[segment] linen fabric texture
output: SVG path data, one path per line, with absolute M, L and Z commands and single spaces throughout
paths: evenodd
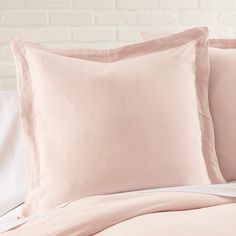
M 228 182 L 229 181 L 236 180 L 236 147 L 235 143 L 236 137 L 236 106 L 235 108 L 236 95 L 235 91 L 236 85 L 236 74 L 235 70 L 236 62 L 236 40 L 228 39 L 210 39 L 209 44 L 210 48 L 209 53 L 211 69 L 209 88 L 209 96 L 210 108 L 214 125 L 216 146 L 216 150 L 222 174 Z
M 109 50 L 77 49 L 53 49 L 36 44 L 14 39 L 12 46 L 16 64 L 19 89 L 21 96 L 21 113 L 29 151 L 30 188 L 23 212 L 24 216 L 47 210 L 59 204 L 89 196 L 160 187 L 183 185 L 198 185 L 224 182 L 218 166 L 214 144 L 214 135 L 208 100 L 209 67 L 207 38 L 209 31 L 205 28 L 194 28 L 165 38 L 152 40 Z
M 236 84 L 235 79 L 235 70 L 236 44 L 236 39 L 209 39 L 210 74 L 209 89 L 209 100 L 215 135 L 215 146 L 220 168 L 225 179 L 230 182 L 236 180 L 236 149 L 234 141 L 236 137 L 236 127 L 235 123 L 236 115 L 236 109 L 234 109 L 234 101 L 236 100 L 235 89 Z M 167 35 L 171 35 L 171 33 L 152 33 L 144 32 L 140 34 L 144 40 L 150 40 L 157 37 L 162 38 Z
M 235 143 L 236 137 L 236 127 L 235 123 L 236 117 L 236 111 L 234 103 L 236 99 L 235 89 L 236 85 L 235 74 L 236 45 L 236 39 L 209 39 L 209 50 L 210 70 L 209 93 L 209 100 L 215 135 L 215 147 L 221 171 L 224 177 L 228 181 L 236 180 L 236 147 Z M 151 33 L 143 32 L 141 34 L 144 40 L 150 40 L 157 37 L 162 38 L 172 33 Z

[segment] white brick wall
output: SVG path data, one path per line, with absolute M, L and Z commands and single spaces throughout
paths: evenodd
M 209 26 L 211 36 L 223 38 L 226 37 L 231 38 L 236 37 L 236 0 L 0 0 L 0 89 L 10 89 L 15 87 L 15 70 L 8 41 L 12 38 L 23 38 L 44 43 L 51 46 L 78 47 L 88 47 L 103 48 L 119 46 L 135 41 L 140 40 L 140 32 L 144 31 L 157 32 L 166 31 L 164 32 L 179 31 L 194 26 L 200 25 Z
M 31 10 L 33 11 L 9 11 L 2 14 L 2 24 L 5 26 L 23 26 L 35 25 L 39 26 L 48 24 L 48 14 L 47 12 L 39 11 L 35 11 Z
M 90 11 L 80 11 L 75 10 L 71 11 L 66 11 L 52 12 L 50 15 L 50 24 L 53 25 L 63 26 L 64 25 L 69 26 L 67 27 L 78 25 L 80 26 L 85 25 L 92 25 L 94 16 L 92 12 Z

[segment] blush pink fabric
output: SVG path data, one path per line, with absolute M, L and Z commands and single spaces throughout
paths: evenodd
M 70 236 L 74 235 L 83 236 L 118 236 L 129 235 L 142 236 L 146 235 L 151 236 L 163 235 L 168 236 L 197 236 L 201 235 L 228 236 L 232 236 L 236 235 L 235 219 L 236 217 L 236 199 L 232 198 L 206 194 L 177 192 L 160 192 L 146 193 L 140 192 L 138 193 L 126 193 L 91 197 L 79 200 L 69 204 L 61 208 L 51 210 L 17 228 L 1 234 L 1 236 L 23 236 L 27 235 L 42 236 L 49 236 L 53 235 L 60 236 Z
M 225 181 L 220 173 L 214 147 L 214 136 L 208 101 L 208 87 L 209 71 L 207 47 L 207 38 L 208 32 L 206 28 L 196 28 L 161 39 L 158 39 L 109 50 L 75 49 L 69 50 L 49 49 L 39 45 L 22 41 L 13 41 L 12 46 L 17 68 L 17 73 L 21 98 L 22 117 L 30 151 L 29 164 L 32 175 L 31 186 L 23 213 L 25 215 L 43 211 L 62 203 L 89 196 L 134 190 L 169 186 L 220 183 Z
M 236 103 L 236 94 L 235 90 L 236 86 L 235 72 L 236 50 L 236 39 L 210 39 L 209 42 L 210 72 L 209 95 L 210 109 L 213 121 L 215 136 L 215 146 L 221 171 L 225 179 L 228 181 L 236 180 L 236 147 L 235 143 L 236 137 Z M 156 37 L 165 37 L 168 33 L 144 33 L 141 34 L 145 40 L 150 40 Z
M 216 145 L 216 149 L 218 157 L 221 170 L 225 178 L 229 181 L 236 180 L 236 147 L 235 143 L 236 137 L 236 73 L 235 69 L 236 65 L 236 40 L 212 39 L 209 42 L 209 46 L 211 47 L 209 51 L 211 70 L 210 77 L 209 98 L 210 106 L 212 117 L 214 124 Z

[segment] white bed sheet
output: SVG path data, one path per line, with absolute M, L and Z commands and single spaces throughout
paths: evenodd
M 28 217 L 20 219 L 17 217 L 20 215 L 23 205 L 23 204 L 17 207 L 0 217 L 0 233 L 1 233 L 8 230 L 13 228 L 24 223 L 29 220 L 33 218 L 34 217 Z
M 0 216 L 2 216 L 6 213 L 24 202 L 27 191 L 28 182 L 27 177 L 27 154 L 24 137 L 20 121 L 19 107 L 19 103 L 18 96 L 16 91 L 0 91 L 0 157 L 0 187 L 1 191 L 0 198 Z
M 22 210 L 23 204 L 15 208 L 7 213 L 0 217 L 0 225 L 2 221 L 3 222 L 4 222 L 12 220 L 16 220 L 20 214 L 21 210 Z

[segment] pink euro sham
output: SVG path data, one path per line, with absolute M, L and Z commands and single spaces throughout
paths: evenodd
M 236 74 L 235 70 L 236 52 L 236 39 L 210 39 L 209 42 L 210 71 L 209 92 L 209 100 L 215 135 L 215 146 L 220 168 L 224 178 L 228 181 L 236 180 L 236 147 L 235 143 L 236 137 L 236 110 L 235 106 L 236 96 L 235 90 L 236 86 Z M 141 34 L 145 40 L 150 40 L 156 37 L 164 37 L 171 33 L 144 33 Z
M 30 188 L 23 212 L 24 216 L 44 211 L 59 204 L 89 196 L 168 186 L 222 183 L 224 179 L 219 170 L 214 145 L 214 135 L 208 101 L 208 88 L 209 70 L 207 40 L 208 32 L 206 28 L 195 28 L 163 38 L 107 50 L 77 49 L 50 49 L 36 44 L 18 40 L 12 41 L 12 47 L 17 69 L 18 84 L 21 97 L 21 110 L 24 127 L 28 142 L 29 154 L 29 166 L 31 175 Z
M 236 70 L 235 72 L 236 64 L 236 39 L 212 39 L 208 41 L 210 46 L 209 55 L 211 68 L 209 90 L 209 96 L 210 108 L 214 125 L 215 132 L 216 150 L 221 170 L 226 180 L 231 181 L 236 179 L 236 147 L 235 143 L 236 139 Z

